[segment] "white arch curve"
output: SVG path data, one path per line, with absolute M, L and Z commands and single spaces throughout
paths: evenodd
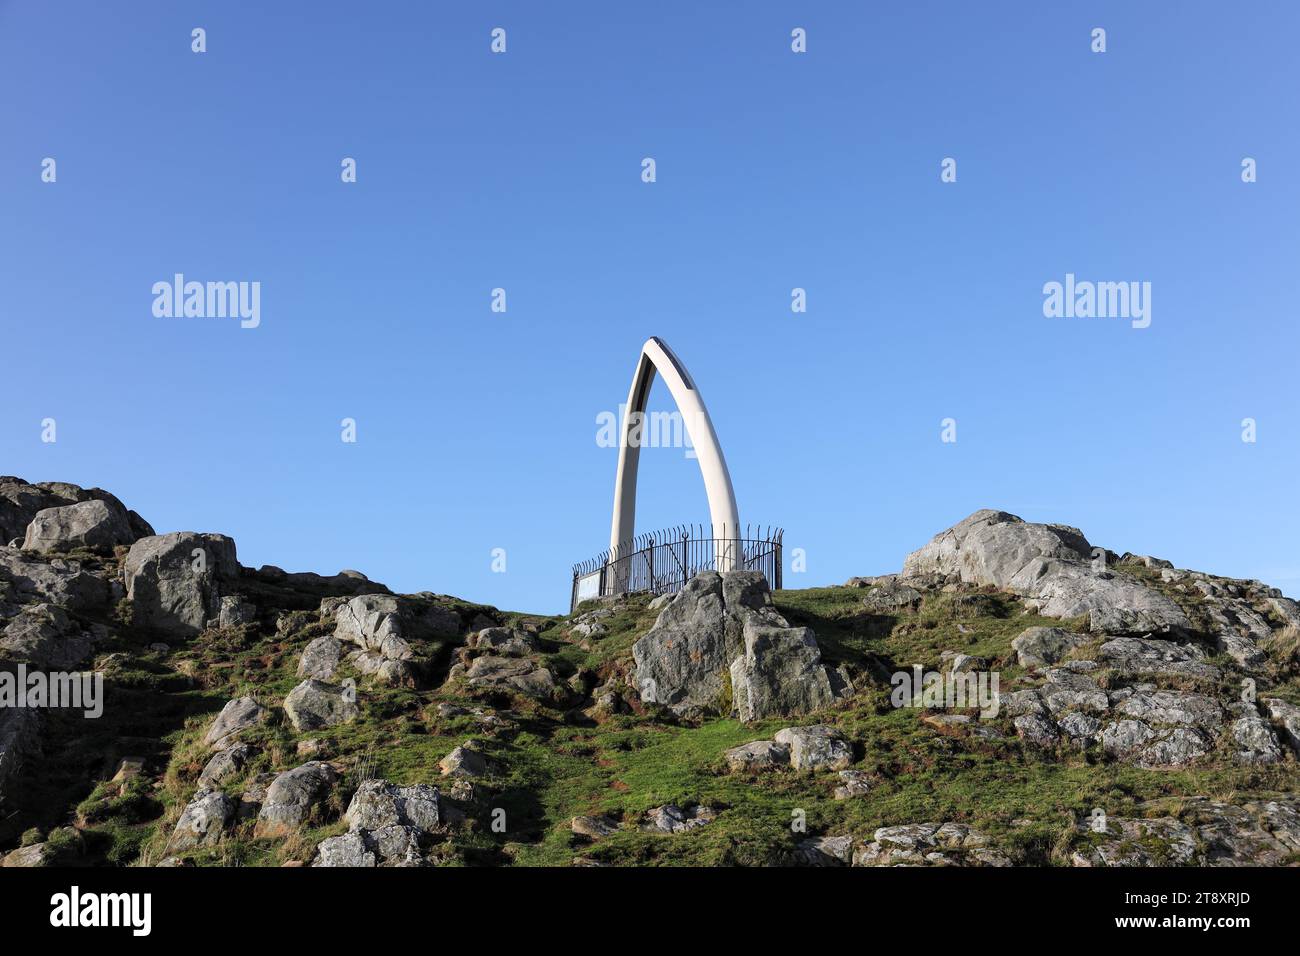
M 715 567 L 720 571 L 731 570 L 739 546 L 732 547 L 732 541 L 739 538 L 738 509 L 731 480 L 717 436 L 702 397 L 686 369 L 667 344 L 653 336 L 643 345 L 631 386 L 622 423 L 610 539 L 610 562 L 617 562 L 620 550 L 629 547 L 634 535 L 640 443 L 629 439 L 638 419 L 643 419 L 656 370 L 662 376 L 683 418 L 701 469 L 717 546 L 715 553 Z M 614 592 L 626 591 L 626 570 L 619 572 L 615 563 Z

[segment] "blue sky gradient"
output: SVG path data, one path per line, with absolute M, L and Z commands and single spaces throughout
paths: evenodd
M 0 472 L 109 488 L 161 530 L 221 531 L 235 537 L 242 563 L 329 572 L 352 566 L 400 591 L 432 590 L 532 612 L 567 609 L 570 563 L 598 552 L 607 540 L 617 450 L 596 445 L 596 416 L 624 400 L 640 343 L 661 335 L 700 384 L 730 464 L 743 520 L 784 525 L 787 546 L 806 549 L 808 569 L 785 583 L 808 587 L 898 569 L 905 554 L 980 506 L 1080 526 L 1094 543 L 1300 591 L 1300 405 L 1296 397 L 1300 67 L 1296 4 L 955 3 L 345 4 L 0 2 L 0 314 L 6 383 L 0 425 Z M 1044 318 L 1042 285 L 1070 272 L 1083 279 L 1152 282 L 1152 322 Z M 151 286 L 180 272 L 193 279 L 261 281 L 261 327 L 226 319 L 155 318 Z M 677 448 L 642 454 L 640 530 L 707 517 L 697 465 Z M 809 52 L 790 52 L 791 28 L 807 28 Z M 489 31 L 507 29 L 508 53 L 491 54 Z M 357 158 L 358 183 L 340 182 L 342 157 Z M 958 182 L 940 183 L 940 160 L 957 158 Z M 40 182 L 42 158 L 58 160 L 58 183 Z M 508 313 L 489 311 L 492 288 L 507 289 Z M 790 312 L 794 286 L 807 288 L 808 313 Z M 193 27 L 207 29 L 208 53 L 190 52 Z M 357 419 L 358 442 L 340 442 L 342 418 Z M 1107 53 L 1089 51 L 1094 26 L 1107 29 Z M 1239 164 L 1255 157 L 1260 181 L 1243 184 Z M 943 418 L 957 419 L 957 443 L 939 441 Z M 644 156 L 656 158 L 658 182 L 640 181 Z M 1240 440 L 1244 417 L 1258 420 L 1258 442 Z M 40 441 L 45 417 L 57 419 L 58 442 Z M 507 573 L 490 569 L 496 547 L 507 549 Z M 651 407 L 672 408 L 660 384 Z

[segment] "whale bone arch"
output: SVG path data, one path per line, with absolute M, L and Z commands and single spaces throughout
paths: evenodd
M 644 418 L 651 386 L 657 371 L 665 382 L 683 419 L 698 461 L 705 486 L 715 542 L 715 568 L 721 572 L 734 568 L 740 530 L 738 508 L 729 472 L 714 428 L 701 394 L 683 364 L 662 339 L 652 336 L 642 347 L 630 389 L 621 428 L 610 539 L 610 562 L 617 562 L 621 551 L 631 551 L 634 532 L 640 441 L 631 441 L 632 429 Z M 618 594 L 626 590 L 627 571 L 615 563 L 614 590 Z

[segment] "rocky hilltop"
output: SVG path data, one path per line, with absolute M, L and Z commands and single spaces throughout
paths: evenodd
M 589 603 L 568 617 L 512 613 L 434 593 L 398 594 L 352 570 L 330 576 L 240 566 L 234 540 L 219 533 L 158 533 L 139 515 L 102 490 L 0 477 L 0 671 L 18 673 L 88 672 L 103 678 L 102 716 L 74 708 L 0 707 L 0 853 L 4 865 L 249 865 L 318 866 L 507 865 L 1276 865 L 1300 862 L 1300 605 L 1261 583 L 1178 569 L 1164 560 L 1094 547 L 1079 530 L 982 510 L 906 557 L 901 573 L 773 594 L 754 572 L 700 573 L 680 594 Z M 943 697 L 942 688 L 997 679 L 993 702 Z

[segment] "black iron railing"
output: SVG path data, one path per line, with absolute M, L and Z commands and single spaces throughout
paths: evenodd
M 724 569 L 762 571 L 773 590 L 781 588 L 783 529 L 746 526 L 743 535 L 731 536 L 726 528 L 718 529 L 710 525 L 684 525 L 678 527 L 640 535 L 619 547 L 613 555 L 609 550 L 592 559 L 573 566 L 571 613 L 581 601 L 629 592 L 674 593 L 700 571 Z

